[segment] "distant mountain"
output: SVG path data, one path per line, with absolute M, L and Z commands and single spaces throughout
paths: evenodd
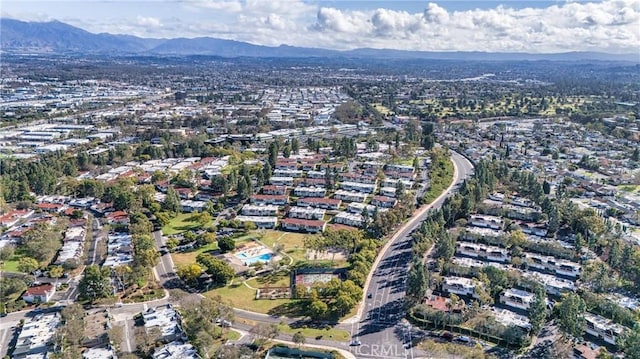
M 325 49 L 296 47 L 285 45 L 274 47 L 255 45 L 244 42 L 206 37 L 192 38 L 159 39 L 141 38 L 129 35 L 95 34 L 58 21 L 44 22 L 27 22 L 0 17 L 0 49 L 4 52 L 74 54 L 135 55 L 208 55 L 227 57 L 325 57 L 419 59 L 498 61 L 534 61 L 538 60 L 557 61 L 623 61 L 640 62 L 640 56 L 636 54 L 613 54 L 590 52 L 574 52 L 554 54 L 503 53 L 471 52 L 435 52 L 364 48 L 347 51 L 340 51 Z

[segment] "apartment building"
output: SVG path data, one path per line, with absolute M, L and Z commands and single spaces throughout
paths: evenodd
M 461 296 L 475 296 L 475 291 L 476 285 L 471 279 L 462 277 L 445 277 L 443 279 L 442 290 L 448 292 L 446 293 L 455 294 Z
M 336 214 L 333 218 L 334 223 L 347 225 L 354 227 L 362 227 L 364 223 L 364 217 L 360 214 L 356 214 L 342 211 Z
M 290 208 L 288 215 L 292 218 L 304 219 L 311 220 L 322 220 L 324 216 L 326 210 L 321 208 L 307 207 L 303 207 L 295 206 Z
M 367 194 L 365 193 L 353 191 L 340 190 L 336 190 L 334 194 L 334 198 L 336 199 L 345 201 L 350 202 L 363 202 L 367 199 Z
M 456 246 L 456 253 L 469 257 L 476 258 L 484 260 L 497 262 L 504 263 L 510 262 L 511 258 L 508 250 L 503 248 L 487 245 L 477 243 L 463 242 L 458 242 Z
M 324 197 L 326 194 L 326 189 L 322 187 L 314 187 L 300 186 L 296 186 L 293 192 L 294 196 L 301 197 L 319 197 L 317 198 Z
M 278 216 L 278 205 L 265 205 L 261 204 L 259 205 L 249 204 L 245 204 L 242 208 L 241 214 L 247 216 Z
M 529 267 L 544 271 L 550 272 L 556 274 L 575 278 L 580 276 L 581 272 L 581 265 L 577 263 L 561 259 L 557 259 L 551 256 L 547 256 L 531 253 L 525 253 L 526 262 Z
M 532 304 L 535 300 L 535 294 L 518 289 L 511 288 L 505 290 L 500 296 L 500 303 L 504 304 L 508 306 L 524 310 L 528 310 Z
M 272 205 L 283 206 L 288 203 L 288 196 L 284 195 L 257 194 L 255 194 L 250 197 L 250 203 L 256 205 Z
M 468 222 L 469 225 L 482 228 L 488 228 L 496 230 L 502 230 L 504 226 L 504 221 L 500 218 L 495 216 L 483 215 L 471 215 Z
M 327 223 L 321 220 L 316 220 L 293 218 L 286 218 L 281 220 L 281 225 L 283 229 L 295 231 L 299 231 L 313 233 L 323 232 Z
M 587 312 L 584 316 L 585 318 L 585 329 L 586 333 L 603 340 L 608 344 L 615 345 L 617 340 L 624 332 L 624 327 L 618 324 L 614 323 L 610 320 L 601 316 Z
M 308 207 L 321 208 L 327 210 L 337 210 L 340 206 L 342 202 L 340 199 L 332 198 L 318 198 L 309 197 L 305 198 L 299 198 L 297 201 L 297 206 L 304 207 Z
M 248 222 L 253 223 L 259 228 L 271 229 L 277 227 L 278 222 L 278 218 L 274 216 L 273 217 L 269 216 L 268 217 L 262 216 L 250 216 L 240 215 L 234 219 L 242 223 Z

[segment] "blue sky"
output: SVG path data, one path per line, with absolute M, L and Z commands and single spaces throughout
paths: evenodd
M 443 1 L 255 0 L 145 0 L 132 1 L 112 0 L 35 1 L 23 0 L 2 0 L 0 11 L 2 16 L 31 21 L 59 20 L 92 32 L 105 32 L 150 37 L 190 37 L 209 36 L 249 42 L 269 46 L 287 45 L 341 49 L 364 47 L 435 51 L 459 51 L 540 52 L 599 51 L 619 53 L 640 53 L 640 0 L 566 1 Z

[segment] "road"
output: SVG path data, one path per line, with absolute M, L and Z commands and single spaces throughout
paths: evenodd
M 405 344 L 411 343 L 411 334 L 408 327 L 401 324 L 405 313 L 404 305 L 406 276 L 412 257 L 411 232 L 420 225 L 428 215 L 430 209 L 437 209 L 441 207 L 445 199 L 457 189 L 457 185 L 473 173 L 473 166 L 466 158 L 452 151 L 452 159 L 454 163 L 454 181 L 448 189 L 430 205 L 421 208 L 417 214 L 393 236 L 385 247 L 378 261 L 374 264 L 369 284 L 365 289 L 366 294 L 362 309 L 359 313 L 359 321 L 352 324 L 352 339 L 361 341 L 361 345 L 351 347 L 351 351 L 359 358 L 413 358 L 422 355 L 412 348 L 405 349 Z

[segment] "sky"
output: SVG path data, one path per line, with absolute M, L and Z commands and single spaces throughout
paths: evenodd
M 552 53 L 576 51 L 594 51 L 616 53 L 640 53 L 640 0 L 566 1 L 517 1 L 513 0 L 495 1 L 439 1 L 295 0 L 75 0 L 59 1 L 49 0 L 1 0 L 0 16 L 29 21 L 58 20 L 94 33 L 104 32 L 157 38 L 194 37 L 207 36 L 241 41 L 268 46 L 286 45 L 344 50 L 358 48 L 382 48 L 429 51 L 467 51 Z

